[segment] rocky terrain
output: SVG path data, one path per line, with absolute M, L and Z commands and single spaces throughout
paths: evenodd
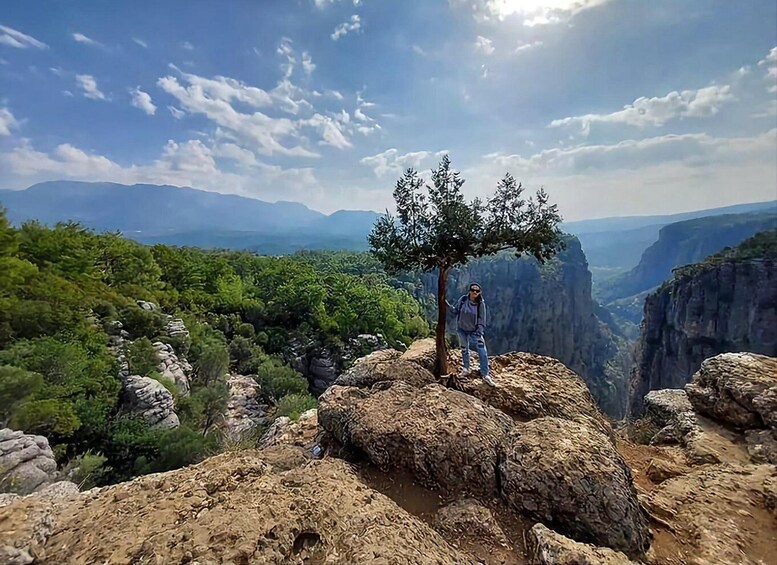
M 487 341 L 490 353 L 497 354 L 520 351 L 549 356 L 559 360 L 583 377 L 599 405 L 609 416 L 621 417 L 625 411 L 628 386 L 626 374 L 629 366 L 628 343 L 608 322 L 592 297 L 591 274 L 578 240 L 572 237 L 565 239 L 567 248 L 543 267 L 530 258 L 516 259 L 510 254 L 477 260 L 451 272 L 448 284 L 449 300 L 454 301 L 464 294 L 471 280 L 482 284 L 488 309 Z M 436 296 L 436 275 L 424 275 L 421 299 L 429 295 Z
M 746 351 L 777 357 L 777 257 L 762 256 L 756 257 L 723 257 L 719 260 L 706 262 L 680 273 L 647 298 L 644 309 L 644 319 L 636 348 L 635 366 L 632 372 L 629 396 L 629 411 L 635 415 L 641 414 L 644 395 L 652 390 L 683 387 L 700 367 L 703 360 L 720 353 Z
M 777 539 L 777 468 L 753 456 L 736 436 L 754 430 L 773 431 L 777 382 L 773 359 L 753 355 L 721 356 L 706 362 L 688 390 L 649 394 L 649 414 L 640 430 L 651 430 L 655 446 L 635 444 L 615 434 L 580 378 L 555 360 L 525 353 L 494 357 L 492 375 L 498 386 L 494 390 L 478 380 L 460 379 L 440 385 L 428 371 L 434 343 L 418 341 L 406 352 L 380 351 L 359 360 L 322 395 L 318 411 L 308 411 L 296 422 L 278 419 L 258 444 L 260 449 L 225 453 L 194 466 L 81 493 L 51 487 L 27 497 L 8 495 L 0 499 L 0 563 L 256 563 L 615 564 L 646 563 L 661 565 L 770 562 Z M 689 440 L 693 434 L 707 434 L 707 447 L 731 439 L 731 452 L 720 450 L 717 458 L 695 457 Z

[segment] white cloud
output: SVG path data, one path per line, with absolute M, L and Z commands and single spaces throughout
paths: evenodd
M 141 90 L 139 86 L 130 91 L 132 98 L 131 105 L 143 111 L 149 115 L 154 115 L 156 111 L 156 107 L 152 102 L 151 96 L 147 93 Z
M 543 41 L 537 41 L 530 43 L 521 43 L 514 49 L 514 53 L 519 53 L 534 49 L 543 45 Z
M 187 41 L 184 41 L 180 43 L 180 47 L 185 50 L 193 51 L 195 48 L 193 44 Z
M 106 96 L 100 91 L 93 76 L 89 75 L 76 75 L 76 81 L 78 85 L 82 90 L 85 97 L 97 100 L 106 100 Z
M 148 48 L 148 46 L 147 42 L 139 38 L 137 38 L 133 37 L 132 40 L 134 42 L 138 45 L 144 48 Z
M 428 162 L 433 157 L 440 158 L 446 151 L 431 152 L 429 151 L 419 151 L 402 154 L 395 148 L 390 148 L 383 152 L 375 155 L 362 158 L 359 162 L 372 169 L 376 177 L 393 176 L 400 176 L 405 169 L 410 168 L 419 169 L 424 162 Z
M 777 63 L 777 47 L 773 47 L 767 55 L 763 60 L 759 61 L 759 65 L 766 65 L 772 63 Z
M 564 22 L 581 12 L 604 4 L 611 0 L 449 0 L 450 5 L 453 9 L 468 11 L 478 22 L 501 21 L 513 16 L 519 18 L 525 26 L 533 26 Z
M 11 129 L 15 129 L 18 128 L 18 122 L 8 108 L 0 108 L 0 136 L 7 136 L 11 134 Z
M 39 49 L 45 49 L 49 47 L 46 44 L 32 37 L 12 28 L 6 26 L 0 25 L 0 44 L 2 44 L 16 48 L 25 49 L 31 47 Z
M 729 85 L 712 86 L 696 90 L 674 91 L 662 97 L 649 98 L 643 97 L 637 99 L 622 110 L 608 114 L 589 114 L 553 120 L 549 127 L 561 127 L 576 124 L 580 125 L 584 133 L 588 134 L 592 123 L 612 123 L 643 127 L 650 125 L 655 126 L 661 126 L 673 119 L 691 117 L 705 117 L 715 115 L 725 103 L 735 100 Z
M 374 120 L 362 112 L 360 108 L 357 108 L 354 112 L 354 117 L 358 120 L 365 123 L 374 122 Z
M 307 51 L 303 51 L 302 56 L 302 64 L 304 72 L 308 75 L 311 75 L 314 70 L 315 70 L 316 66 L 312 61 L 312 59 L 310 55 Z
M 320 133 L 322 138 L 319 142 L 320 145 L 328 145 L 340 149 L 345 149 L 353 146 L 344 135 L 342 127 L 339 122 L 329 117 L 317 113 L 309 119 L 304 121 L 303 124 L 314 128 Z
M 769 93 L 777 93 L 777 47 L 773 47 L 765 58 L 758 62 L 758 66 L 766 66 L 766 78 L 770 83 L 768 90 Z
M 73 40 L 77 42 L 92 46 L 100 47 L 104 47 L 103 44 L 83 34 L 77 32 L 72 34 Z
M 361 28 L 361 23 L 359 15 L 355 14 L 351 16 L 349 21 L 342 23 L 336 27 L 334 31 L 331 35 L 331 39 L 336 41 L 341 37 L 346 35 L 350 32 L 358 33 Z
M 494 53 L 495 49 L 494 49 L 492 40 L 482 36 L 478 36 L 474 45 L 475 47 L 475 51 L 486 55 L 490 55 Z
M 0 170 L 13 176 L 17 183 L 27 183 L 66 178 L 87 181 L 107 181 L 127 184 L 140 183 L 168 184 L 178 186 L 191 186 L 202 189 L 275 200 L 281 193 L 284 198 L 302 200 L 312 195 L 325 202 L 326 194 L 322 191 L 313 171 L 308 168 L 284 168 L 251 161 L 249 153 L 227 143 L 210 147 L 200 140 L 177 142 L 170 140 L 163 148 L 159 157 L 148 164 L 123 166 L 104 156 L 85 152 L 69 144 L 61 144 L 49 153 L 38 151 L 27 140 L 8 152 L 0 153 Z M 218 165 L 220 157 L 251 169 L 242 174 L 226 172 Z
M 168 106 L 168 109 L 171 113 L 174 118 L 179 119 L 183 118 L 185 116 L 185 112 L 173 106 Z
M 157 83 L 160 88 L 177 99 L 181 107 L 188 112 L 203 115 L 244 144 L 265 155 L 278 154 L 305 157 L 314 157 L 318 155 L 298 145 L 289 146 L 287 142 L 291 140 L 298 140 L 300 123 L 284 118 L 273 118 L 259 111 L 248 113 L 239 112 L 229 102 L 233 100 L 238 100 L 256 107 L 265 105 L 273 99 L 263 90 L 253 87 L 249 87 L 238 81 L 224 77 L 219 77 L 215 80 L 184 73 L 182 77 L 189 85 L 181 85 L 176 77 L 168 76 L 160 78 Z
M 314 5 L 319 9 L 323 9 L 334 2 L 334 0 L 314 0 Z

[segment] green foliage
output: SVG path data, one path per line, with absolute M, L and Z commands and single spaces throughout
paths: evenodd
M 197 361 L 197 372 L 198 380 L 200 384 L 207 387 L 210 383 L 219 380 L 227 373 L 229 365 L 229 353 L 224 343 L 214 340 L 209 340 L 203 347 Z
M 127 360 L 131 374 L 143 376 L 149 376 L 153 372 L 157 371 L 157 367 L 159 363 L 159 359 L 151 341 L 145 336 L 132 342 L 126 349 Z
M 145 337 L 152 338 L 161 333 L 165 325 L 165 320 L 164 316 L 161 312 L 146 310 L 135 304 L 129 304 L 121 309 L 119 316 L 120 320 L 123 324 L 126 331 L 128 331 L 132 338 L 136 338 Z
M 106 466 L 108 459 L 101 454 L 88 451 L 78 456 L 65 467 L 65 472 L 72 470 L 72 475 L 71 480 L 77 484 L 84 491 L 103 484 L 106 477 L 112 470 Z
M 267 402 L 273 403 L 278 401 L 282 397 L 292 394 L 298 394 L 307 393 L 308 388 L 308 384 L 307 380 L 291 368 L 274 359 L 269 359 L 258 367 L 257 374 L 257 380 L 260 386 L 260 393 L 263 399 Z
M 214 380 L 207 385 L 199 389 L 194 396 L 195 400 L 202 408 L 202 419 L 203 433 L 207 433 L 212 426 L 223 413 L 227 406 L 229 393 L 227 384 L 222 380 Z
M 13 413 L 16 407 L 27 398 L 34 395 L 43 388 L 44 384 L 43 378 L 40 374 L 28 371 L 11 366 L 3 365 L 0 368 L 0 424 L 5 426 Z
M 277 416 L 287 416 L 293 421 L 298 420 L 301 414 L 306 411 L 317 407 L 317 400 L 309 394 L 305 393 L 288 394 L 279 400 L 277 406 Z

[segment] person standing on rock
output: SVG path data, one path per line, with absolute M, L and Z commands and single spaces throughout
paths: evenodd
M 487 317 L 485 303 L 480 285 L 474 282 L 469 285 L 468 293 L 462 296 L 455 305 L 445 301 L 456 317 L 458 336 L 462 350 L 462 356 L 464 368 L 462 375 L 468 376 L 473 373 L 470 369 L 470 348 L 473 340 L 478 351 L 480 370 L 480 374 L 485 382 L 490 386 L 497 386 L 489 375 L 488 356 L 484 336 Z

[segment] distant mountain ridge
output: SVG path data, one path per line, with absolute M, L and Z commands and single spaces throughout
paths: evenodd
M 292 235 L 298 245 L 318 244 L 323 248 L 365 248 L 367 235 L 379 214 L 375 212 L 342 210 L 328 216 L 298 203 L 281 201 L 273 203 L 244 197 L 166 185 L 99 183 L 68 181 L 52 181 L 37 184 L 20 191 L 0 190 L 0 204 L 7 209 L 9 219 L 16 224 L 33 219 L 49 224 L 71 220 L 98 231 L 120 231 L 129 237 L 145 243 L 167 242 L 180 245 L 192 245 L 189 236 L 203 247 L 221 247 L 223 242 L 234 243 L 228 247 L 261 249 L 270 241 L 273 253 L 289 252 L 279 240 Z

